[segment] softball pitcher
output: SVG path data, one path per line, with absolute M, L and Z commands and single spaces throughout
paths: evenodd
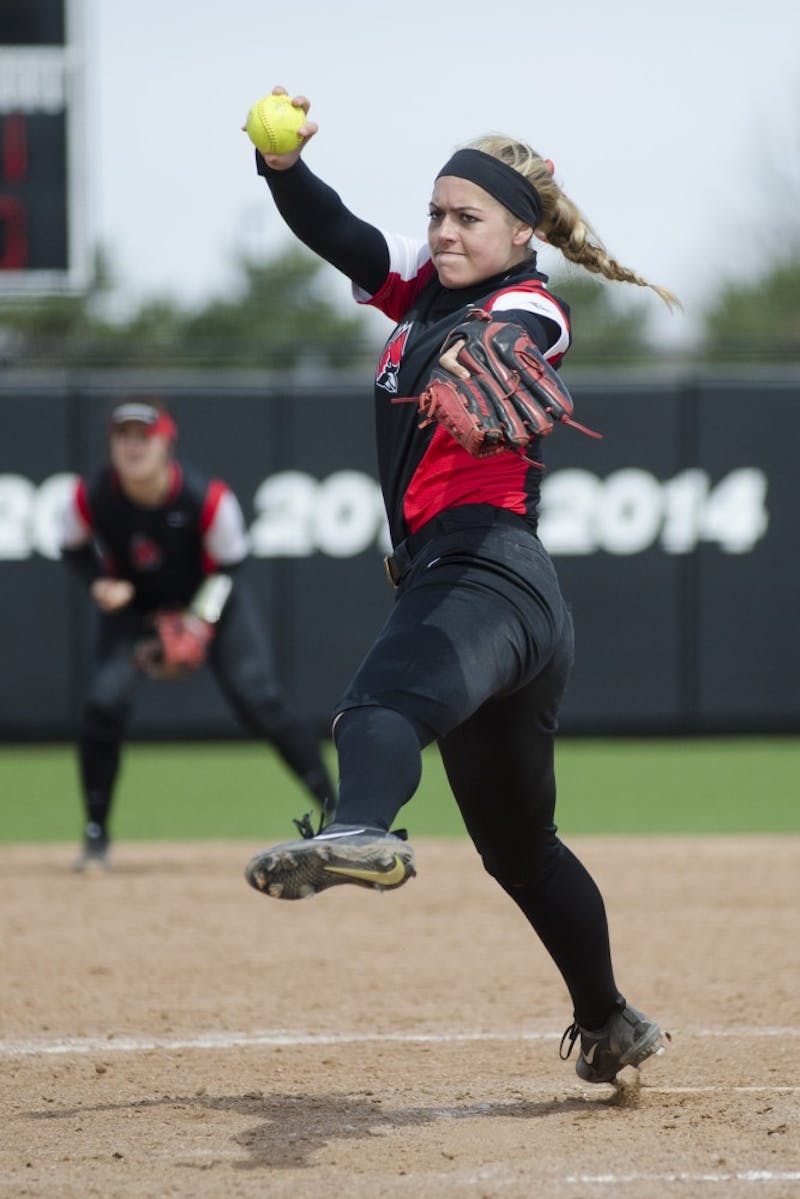
M 291 900 L 347 884 L 380 890 L 398 888 L 415 874 L 413 850 L 392 824 L 420 782 L 422 748 L 436 741 L 466 826 L 487 870 L 519 907 L 553 958 L 571 996 L 575 1016 L 561 1045 L 565 1057 L 580 1038 L 577 1073 L 587 1083 L 611 1082 L 622 1066 L 636 1066 L 663 1047 L 659 1025 L 627 1002 L 614 979 L 604 901 L 588 871 L 556 835 L 554 743 L 559 709 L 573 662 L 573 626 L 551 559 L 536 534 L 543 438 L 534 435 L 523 453 L 496 439 L 491 452 L 473 457 L 430 404 L 422 421 L 416 404 L 396 401 L 428 394 L 431 380 L 449 376 L 466 396 L 501 396 L 502 370 L 493 377 L 491 346 L 467 368 L 463 350 L 482 323 L 510 327 L 509 344 L 528 346 L 527 361 L 543 360 L 542 379 L 556 368 L 571 344 L 570 314 L 538 268 L 532 238 L 543 238 L 573 262 L 606 278 L 652 286 L 607 255 L 584 218 L 556 181 L 552 164 L 525 144 L 496 135 L 457 150 L 437 173 L 430 198 L 427 240 L 391 235 L 353 215 L 335 192 L 312 173 L 298 152 L 255 157 L 279 212 L 297 237 L 351 280 L 356 301 L 382 310 L 394 324 L 377 366 L 374 391 L 378 464 L 394 548 L 386 567 L 396 593 L 393 611 L 338 705 L 334 726 L 340 773 L 340 795 L 333 822 L 319 832 L 257 853 L 245 870 L 249 883 L 267 896 Z M 318 128 L 308 118 L 300 131 L 306 145 Z M 308 113 L 308 100 L 298 96 L 293 103 Z M 675 302 L 670 292 L 653 288 L 667 303 Z M 505 377 L 505 392 L 519 389 Z

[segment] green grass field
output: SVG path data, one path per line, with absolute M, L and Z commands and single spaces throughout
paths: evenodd
M 800 808 L 797 797 L 800 774 L 800 738 L 739 738 L 733 739 L 672 740 L 564 739 L 558 745 L 559 826 L 565 834 L 621 834 L 800 833 Z M 130 744 L 126 748 L 111 828 L 118 839 L 245 839 L 260 842 L 292 836 L 291 819 L 311 807 L 298 784 L 270 749 L 247 742 L 218 743 Z M 76 765 L 72 746 L 0 746 L 0 842 L 75 841 L 82 823 Z M 398 820 L 418 836 L 459 835 L 464 832 L 435 749 L 426 750 L 422 786 Z M 328 745 L 329 762 L 335 770 L 335 753 Z

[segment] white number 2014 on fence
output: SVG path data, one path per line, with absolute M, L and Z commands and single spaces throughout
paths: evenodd
M 554 555 L 584 555 L 602 551 L 618 555 L 633 555 L 658 544 L 668 554 L 687 554 L 703 543 L 712 543 L 728 554 L 748 553 L 767 531 L 769 518 L 766 507 L 767 479 L 763 471 L 748 466 L 733 470 L 713 486 L 707 471 L 691 468 L 663 482 L 643 469 L 622 469 L 602 479 L 587 471 L 565 469 L 543 479 L 540 530 L 542 541 Z

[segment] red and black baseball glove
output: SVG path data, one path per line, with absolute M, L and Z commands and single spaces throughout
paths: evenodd
M 208 646 L 214 635 L 214 626 L 190 611 L 163 611 L 156 614 L 153 621 L 155 629 L 154 635 L 139 642 L 134 651 L 134 659 L 139 669 L 153 679 L 175 679 L 199 668 L 205 661 Z
M 469 378 L 458 378 L 439 366 L 433 369 L 429 383 L 419 397 L 397 397 L 392 403 L 417 401 L 421 415 L 420 428 L 437 421 L 472 455 L 479 458 L 509 450 L 523 454 L 534 438 L 549 435 L 557 422 L 572 426 L 593 437 L 602 436 L 572 420 L 573 401 L 564 383 L 548 364 L 527 332 L 516 324 L 499 321 L 483 309 L 473 308 L 449 334 L 442 347 L 442 354 L 458 341 L 457 361 L 470 372 Z

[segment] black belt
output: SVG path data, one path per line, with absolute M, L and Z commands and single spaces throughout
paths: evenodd
M 521 523 L 530 531 L 536 533 L 535 524 L 522 515 L 489 505 L 465 505 L 455 509 L 450 509 L 429 521 L 395 547 L 392 553 L 384 558 L 384 565 L 387 581 L 393 588 L 397 588 L 417 554 L 425 544 L 441 533 L 451 532 L 461 528 L 485 528 L 500 525 L 517 525 Z

